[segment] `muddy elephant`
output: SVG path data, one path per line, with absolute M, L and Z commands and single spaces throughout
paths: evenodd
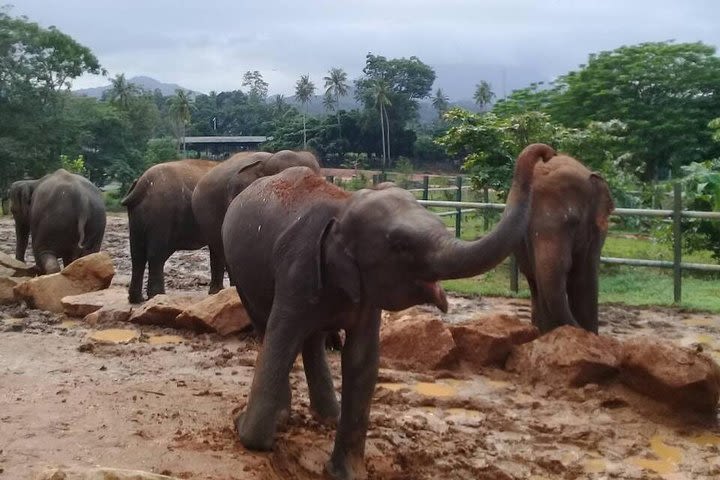
M 536 165 L 534 173 L 531 216 L 524 240 L 515 252 L 520 270 L 527 278 L 532 298 L 532 321 L 543 333 L 563 325 L 579 326 L 591 332 L 598 333 L 598 273 L 601 251 L 607 232 L 609 216 L 615 207 L 607 184 L 603 178 L 589 170 L 578 161 L 568 156 L 557 155 L 545 163 Z
M 38 180 L 26 180 L 14 182 L 9 189 L 9 196 L 16 229 L 16 259 L 23 261 L 30 236 L 36 265 L 41 273 L 46 274 L 60 271 L 59 258 L 65 267 L 77 258 L 100 250 L 106 225 L 106 216 L 104 202 L 100 190 L 88 180 L 81 176 L 59 169 L 53 173 L 45 176 Z
M 364 475 L 364 450 L 371 399 L 378 375 L 380 310 L 401 310 L 417 304 L 432 303 L 445 312 L 448 304 L 439 280 L 476 275 L 491 269 L 508 256 L 525 235 L 529 215 L 532 172 L 537 160 L 551 158 L 555 152 L 546 145 L 538 144 L 528 147 L 518 158 L 507 208 L 503 219 L 489 235 L 470 243 L 453 238 L 439 218 L 422 207 L 409 192 L 387 183 L 351 194 L 331 184 L 306 167 L 293 167 L 273 176 L 257 180 L 235 198 L 228 208 L 222 231 L 225 253 L 238 293 L 255 327 L 264 336 L 246 409 L 235 421 L 240 441 L 248 448 L 262 450 L 272 449 L 277 422 L 282 413 L 289 411 L 290 399 L 289 373 L 297 355 L 301 352 L 309 390 L 311 408 L 320 418 L 339 421 L 333 452 L 325 468 L 334 479 L 349 479 Z M 343 328 L 346 335 L 342 355 L 342 405 L 338 405 L 323 347 L 325 332 Z
M 179 160 L 156 165 L 148 169 L 134 182 L 125 198 L 121 202 L 127 209 L 128 213 L 132 267 L 132 274 L 129 289 L 129 302 L 134 303 L 143 302 L 142 285 L 146 263 L 148 268 L 147 294 L 149 298 L 165 292 L 164 277 L 164 266 L 167 259 L 177 250 L 193 250 L 201 248 L 206 244 L 193 215 L 191 202 L 193 190 L 201 178 L 219 163 L 203 160 Z
M 214 294 L 222 289 L 225 264 L 221 232 L 222 223 L 228 206 L 234 197 L 259 178 L 275 174 L 292 166 L 307 166 L 319 174 L 320 167 L 315 156 L 309 152 L 296 152 L 285 150 L 273 154 L 265 152 L 244 152 L 235 155 L 207 173 L 198 183 L 192 196 L 192 208 L 199 227 L 209 247 L 210 255 L 211 278 L 209 293 Z

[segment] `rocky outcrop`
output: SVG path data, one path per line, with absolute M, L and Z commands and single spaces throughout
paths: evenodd
M 129 311 L 132 307 L 128 301 L 126 289 L 114 288 L 110 288 L 104 290 L 63 297 L 61 303 L 65 314 L 70 317 L 84 317 L 94 312 L 104 308 L 108 310 L 115 310 L 120 309 Z
M 709 356 L 650 337 L 639 337 L 624 342 L 621 352 L 621 381 L 634 390 L 679 409 L 694 411 L 700 413 L 711 413 L 716 411 L 720 394 L 720 368 Z
M 235 287 L 224 289 L 189 307 L 179 314 L 175 321 L 178 326 L 194 330 L 216 332 L 222 335 L 228 335 L 242 331 L 251 325 L 249 317 L 238 296 Z
M 14 258 L 13 256 L 0 252 L 0 267 L 2 270 L 0 276 L 11 276 L 30 277 L 36 274 L 35 268 Z M 6 272 L 12 272 L 9 274 Z
M 144 304 L 134 309 L 129 318 L 130 322 L 138 324 L 151 325 L 156 325 L 174 328 L 183 328 L 177 322 L 177 317 L 185 310 L 190 307 L 198 301 L 198 297 L 189 295 L 169 295 L 164 294 L 155 296 Z
M 64 297 L 108 288 L 115 273 L 114 267 L 111 258 L 105 253 L 101 252 L 88 255 L 73 262 L 60 272 L 55 274 L 45 275 L 31 279 L 15 287 L 14 291 L 16 298 L 26 301 L 30 307 L 38 308 L 44 310 L 59 313 L 63 313 L 63 306 L 60 300 Z
M 443 368 L 452 363 L 455 358 L 455 345 L 452 334 L 444 322 L 436 316 L 413 308 L 402 312 L 386 315 L 380 334 L 380 345 L 381 363 L 394 368 L 402 368 L 414 370 L 422 370 Z
M 457 325 L 451 325 L 449 328 L 457 348 L 458 358 L 474 369 L 479 369 L 489 366 L 503 366 L 514 346 L 529 342 L 537 338 L 539 334 L 537 328 L 528 323 L 523 322 L 515 316 L 506 314 L 497 314 L 478 317 L 472 321 Z
M 31 279 L 28 277 L 0 277 L 0 304 L 11 304 L 17 302 L 17 299 L 15 297 L 14 288 L 18 285 L 27 281 Z
M 600 383 L 616 376 L 620 366 L 620 343 L 610 337 L 600 336 L 572 326 L 562 326 L 533 341 L 514 348 L 506 364 L 507 369 L 518 373 L 529 381 L 576 386 L 580 386 L 590 383 Z

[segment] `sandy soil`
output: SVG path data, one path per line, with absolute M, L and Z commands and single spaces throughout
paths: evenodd
M 289 423 L 281 429 L 274 453 L 262 454 L 247 451 L 235 440 L 231 419 L 246 403 L 257 347 L 253 338 L 225 338 L 156 328 L 119 325 L 101 326 L 133 330 L 139 336 L 128 344 L 104 345 L 87 340 L 96 331 L 78 322 L 20 307 L 0 307 L 0 478 L 24 479 L 45 466 L 91 467 L 95 465 L 146 470 L 189 479 L 321 479 L 322 466 L 331 449 L 334 430 L 315 421 L 309 413 L 307 392 L 300 364 L 292 371 L 293 408 Z M 607 479 L 720 479 L 720 430 L 716 421 L 687 418 L 672 414 L 661 406 L 616 387 L 589 386 L 582 389 L 558 389 L 524 384 L 505 371 L 489 369 L 481 376 L 462 372 L 418 373 L 382 369 L 373 405 L 367 447 L 367 465 L 370 479 Z M 720 317 L 668 309 L 638 309 L 605 305 L 601 311 L 603 333 L 624 337 L 652 332 L 678 343 L 704 349 L 720 359 Z M 171 288 L 204 291 L 209 280 L 206 250 L 176 254 L 169 262 L 166 277 Z M 496 298 L 476 299 L 452 298 L 447 321 L 459 321 L 481 311 L 510 311 L 527 318 L 529 309 L 526 301 Z M 127 285 L 130 264 L 125 217 L 110 216 L 105 248 L 116 260 L 118 285 Z M 0 218 L 0 250 L 11 253 L 14 242 L 11 219 Z M 334 372 L 340 371 L 338 354 L 330 354 Z

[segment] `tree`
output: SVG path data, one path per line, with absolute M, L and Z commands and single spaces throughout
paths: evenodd
M 384 80 L 376 80 L 373 85 L 372 93 L 375 101 L 375 105 L 378 110 L 380 117 L 382 152 L 382 166 L 384 171 L 390 159 L 390 147 L 389 142 L 390 138 L 389 133 L 389 123 L 387 119 L 387 107 L 392 105 L 389 95 L 390 87 Z
M 256 70 L 254 71 L 247 71 L 244 75 L 242 85 L 244 87 L 249 87 L 249 95 L 255 98 L 265 100 L 267 97 L 269 84 L 264 80 L 262 74 Z
M 341 137 L 340 111 L 339 107 L 340 97 L 346 96 L 348 92 L 349 86 L 347 83 L 347 74 L 342 68 L 331 68 L 328 76 L 324 77 L 326 91 L 325 92 L 330 98 L 334 98 L 338 129 L 338 137 Z
M 190 99 L 187 92 L 177 88 L 175 96 L 170 99 L 169 110 L 172 116 L 176 130 L 176 137 L 182 146 L 183 155 L 186 156 L 187 154 L 185 142 L 186 128 L 191 118 L 192 101 Z
M 127 81 L 124 74 L 117 74 L 111 81 L 111 87 L 107 94 L 107 97 L 111 103 L 122 109 L 127 110 L 133 97 L 137 96 L 140 92 L 140 89 L 135 84 L 129 83 Z
M 440 88 L 438 88 L 435 95 L 432 100 L 432 104 L 438 114 L 438 118 L 442 118 L 443 114 L 448 110 L 449 106 L 449 99 L 443 92 Z
M 720 112 L 720 59 L 716 56 L 714 47 L 700 43 L 657 42 L 627 46 L 591 55 L 586 65 L 561 77 L 556 83 L 559 93 L 547 109 L 553 118 L 570 127 L 583 127 L 592 121 L 608 121 L 617 118 L 627 125 L 629 142 L 632 152 L 633 167 L 639 169 L 644 180 L 663 178 L 670 173 L 677 177 L 681 172 L 680 166 L 717 156 L 720 150 L 712 141 L 707 125 Z
M 314 95 L 315 89 L 314 83 L 309 79 L 309 75 L 302 75 L 296 84 L 295 96 L 296 100 L 300 101 L 304 108 L 302 116 L 303 122 L 303 148 L 307 148 L 307 131 L 306 127 L 307 105 Z
M 473 97 L 475 102 L 480 108 L 482 110 L 486 109 L 490 104 L 495 96 L 491 86 L 487 81 L 483 80 L 476 85 L 475 91 Z

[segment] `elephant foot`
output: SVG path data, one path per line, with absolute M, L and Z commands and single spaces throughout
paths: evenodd
M 249 428 L 246 424 L 246 411 L 236 416 L 235 423 L 236 432 L 240 441 L 245 448 L 256 451 L 272 451 L 274 444 L 274 427 L 270 432 L 262 431 L 267 428 Z M 289 418 L 289 414 L 287 414 L 285 419 Z
M 130 292 L 128 296 L 128 300 L 130 304 L 139 304 L 143 302 L 144 300 L 142 294 L 143 293 L 134 292 Z
M 219 286 L 215 286 L 211 285 L 209 289 L 209 295 L 213 295 L 219 292 L 223 289 L 222 286 L 222 285 L 218 287 Z
M 361 458 L 359 462 L 351 462 L 355 465 L 350 465 L 350 460 L 344 456 L 337 458 L 334 451 L 333 454 L 329 460 L 325 463 L 325 472 L 332 480 L 363 480 L 367 479 L 367 472 L 364 464 L 364 460 Z

